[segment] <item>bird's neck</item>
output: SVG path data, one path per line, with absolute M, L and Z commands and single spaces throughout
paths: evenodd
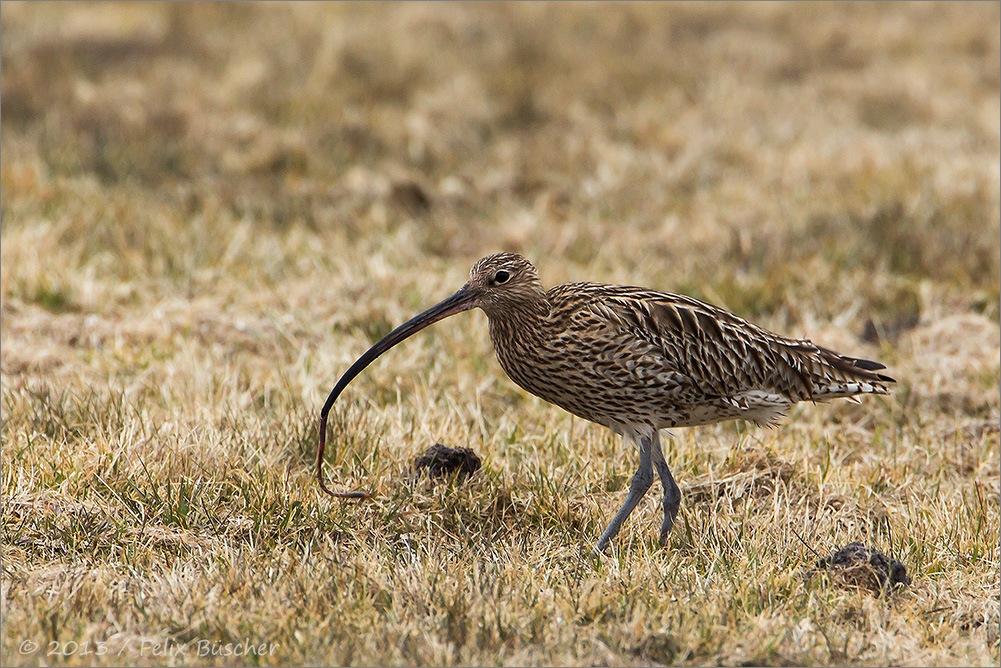
M 489 320 L 491 337 L 496 347 L 517 342 L 526 342 L 544 334 L 546 329 L 545 324 L 551 312 L 551 305 L 544 292 L 536 296 L 504 304 L 502 308 L 490 309 L 485 309 Z

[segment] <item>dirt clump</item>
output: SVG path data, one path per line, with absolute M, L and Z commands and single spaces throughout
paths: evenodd
M 425 472 L 433 479 L 439 479 L 444 478 L 454 473 L 458 480 L 463 480 L 477 471 L 481 466 L 481 461 L 472 449 L 462 447 L 454 448 L 446 446 L 441 443 L 437 443 L 426 450 L 424 454 L 414 460 L 414 468 L 418 473 Z
M 830 556 L 817 561 L 817 570 L 825 570 L 830 572 L 835 581 L 845 586 L 867 589 L 877 594 L 885 592 L 891 588 L 909 585 L 911 580 L 903 563 L 856 541 L 850 543 Z

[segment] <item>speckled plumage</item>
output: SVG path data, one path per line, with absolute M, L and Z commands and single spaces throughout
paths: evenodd
M 868 393 L 886 393 L 892 379 L 876 372 L 882 365 L 843 356 L 804 340 L 778 336 L 721 309 L 688 297 L 636 287 L 585 283 L 563 284 L 542 292 L 534 267 L 518 255 L 500 254 L 480 260 L 472 274 L 516 267 L 515 281 L 520 274 L 530 288 L 514 293 L 513 299 L 483 308 L 489 316 L 491 338 L 501 365 L 512 380 L 526 390 L 581 417 L 625 434 L 635 422 L 658 429 L 692 426 L 739 418 L 762 424 L 772 423 L 796 402 L 825 400 Z
M 888 392 L 893 379 L 878 372 L 883 365 L 842 355 L 804 340 L 778 336 L 719 308 L 688 297 L 641 288 L 590 283 L 570 283 L 544 290 L 535 267 L 519 254 L 501 253 L 482 258 L 471 270 L 469 281 L 454 295 L 397 328 L 363 355 L 339 380 L 322 410 L 318 477 L 325 491 L 321 470 L 326 415 L 339 393 L 365 366 L 388 349 L 437 320 L 477 306 L 488 314 L 491 338 L 502 368 L 521 388 L 580 417 L 603 425 L 633 440 L 640 449 L 640 464 L 625 502 L 600 539 L 598 549 L 603 550 L 652 483 L 655 467 L 664 487 L 662 540 L 666 541 L 680 506 L 680 493 L 661 450 L 659 430 L 740 419 L 770 425 L 795 403 Z

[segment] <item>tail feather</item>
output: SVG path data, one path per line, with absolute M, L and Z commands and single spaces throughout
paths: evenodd
M 872 371 L 884 369 L 887 367 L 880 363 L 874 361 L 857 358 L 845 358 L 852 362 L 855 366 L 864 370 Z
M 859 394 L 888 394 L 890 389 L 887 385 L 896 382 L 894 378 L 877 372 L 887 367 L 875 361 L 845 356 L 825 348 L 820 348 L 821 357 L 835 372 L 825 377 L 814 377 L 814 395 L 819 399 L 829 399 L 853 396 Z
M 845 360 L 849 362 L 857 369 L 873 372 L 884 369 L 886 369 L 886 365 L 870 360 L 840 356 Z M 896 383 L 895 379 L 884 374 L 876 373 L 876 378 L 883 382 L 887 382 Z
M 814 400 L 823 401 L 830 399 L 850 397 L 861 394 L 889 394 L 890 390 L 887 386 L 879 383 L 861 382 L 841 382 L 835 381 L 822 384 L 815 384 L 813 388 L 813 396 Z

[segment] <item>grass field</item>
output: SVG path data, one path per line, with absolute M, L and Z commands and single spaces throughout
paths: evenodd
M 2 249 L 2 512 L 2 664 L 7 665 L 628 665 L 673 664 L 998 665 L 999 617 L 999 216 L 999 4 L 489 4 L 55 4 L 3 2 L 0 112 Z M 773 330 L 886 363 L 899 385 L 890 397 L 795 408 L 776 430 L 733 423 L 676 431 L 666 450 L 684 499 L 670 547 L 659 547 L 660 495 L 658 482 L 603 559 L 589 549 L 621 501 L 637 461 L 632 446 L 516 389 L 494 361 L 482 312 L 446 320 L 386 355 L 353 383 L 332 411 L 327 475 L 338 489 L 371 489 L 371 502 L 342 502 L 323 497 L 313 477 L 319 407 L 339 374 L 389 329 L 459 288 L 476 258 L 498 250 L 516 250 L 535 262 L 546 285 L 584 279 L 642 285 L 706 299 Z M 817 560 L 856 539 L 904 562 L 912 585 L 882 597 L 809 572 Z M 412 474 L 412 459 L 436 442 L 474 448 L 485 465 L 468 483 L 433 484 Z

